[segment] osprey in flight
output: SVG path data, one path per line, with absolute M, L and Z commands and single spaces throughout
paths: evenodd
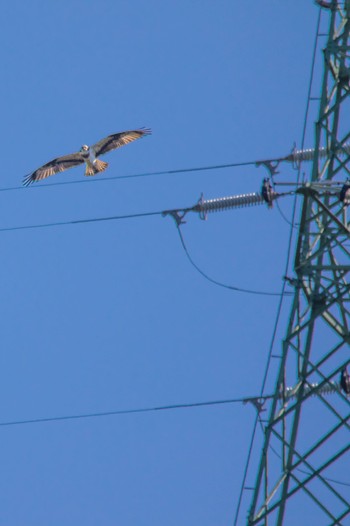
M 103 139 L 91 146 L 83 145 L 79 152 L 59 157 L 47 163 L 30 174 L 25 177 L 23 181 L 23 185 L 27 186 L 32 183 L 43 179 L 55 174 L 84 163 L 86 164 L 85 175 L 92 176 L 103 171 L 108 167 L 108 163 L 100 160 L 98 157 L 110 151 L 118 148 L 146 135 L 151 134 L 151 130 L 143 128 L 142 129 L 132 130 L 117 133 L 109 136 Z

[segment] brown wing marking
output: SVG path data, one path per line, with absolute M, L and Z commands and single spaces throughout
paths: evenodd
M 61 172 L 78 165 L 84 163 L 84 159 L 79 152 L 72 154 L 68 155 L 57 158 L 47 163 L 30 174 L 26 176 L 23 180 L 23 185 L 27 186 L 34 182 L 39 181 L 57 173 Z
M 102 155 L 112 150 L 116 149 L 144 136 L 151 134 L 151 130 L 146 128 L 140 128 L 142 129 L 132 130 L 126 131 L 113 134 L 101 140 L 92 146 L 96 156 Z

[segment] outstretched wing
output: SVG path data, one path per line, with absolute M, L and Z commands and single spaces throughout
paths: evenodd
M 71 154 L 57 158 L 47 163 L 30 174 L 25 177 L 23 181 L 23 185 L 27 186 L 36 181 L 39 181 L 50 176 L 68 169 L 78 165 L 84 163 L 84 159 L 81 153 L 77 152 L 78 153 Z
M 91 147 L 94 151 L 96 156 L 97 157 L 106 153 L 110 151 L 118 148 L 146 135 L 150 135 L 152 130 L 144 128 L 140 128 L 142 129 L 126 131 L 114 134 L 111 135 L 101 140 L 95 144 Z

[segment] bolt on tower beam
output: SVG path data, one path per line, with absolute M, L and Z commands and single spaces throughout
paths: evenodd
M 332 1 L 320 5 L 327 8 L 330 24 L 327 44 L 324 50 L 324 73 L 318 120 L 315 129 L 315 146 L 312 172 L 309 181 L 301 186 L 298 192 L 303 202 L 294 263 L 295 277 L 295 292 L 285 338 L 282 344 L 281 355 L 274 396 L 271 403 L 254 491 L 248 515 L 248 526 L 294 525 L 303 509 L 305 523 L 323 526 L 350 524 L 349 486 L 337 484 L 338 479 L 350 482 L 350 400 L 345 392 L 340 390 L 329 400 L 312 385 L 329 386 L 337 380 L 350 361 L 350 230 L 347 218 L 347 206 L 333 193 L 319 191 L 319 184 L 346 180 L 350 173 L 350 153 L 346 145 L 350 138 L 350 0 Z M 283 396 L 287 385 L 292 385 L 295 397 L 291 399 Z

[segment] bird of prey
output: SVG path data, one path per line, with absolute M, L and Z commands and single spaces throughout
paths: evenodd
M 86 176 L 92 176 L 103 171 L 108 167 L 108 163 L 100 160 L 98 157 L 110 151 L 118 148 L 146 135 L 151 134 L 151 130 L 146 128 L 126 131 L 110 135 L 91 146 L 83 145 L 79 151 L 75 153 L 56 158 L 42 166 L 24 178 L 23 185 L 27 186 L 36 181 L 39 181 L 57 173 L 61 172 L 84 163 L 86 164 L 85 173 Z
M 350 376 L 348 372 L 346 367 L 341 371 L 340 380 L 340 385 L 343 391 L 348 395 L 350 394 Z

